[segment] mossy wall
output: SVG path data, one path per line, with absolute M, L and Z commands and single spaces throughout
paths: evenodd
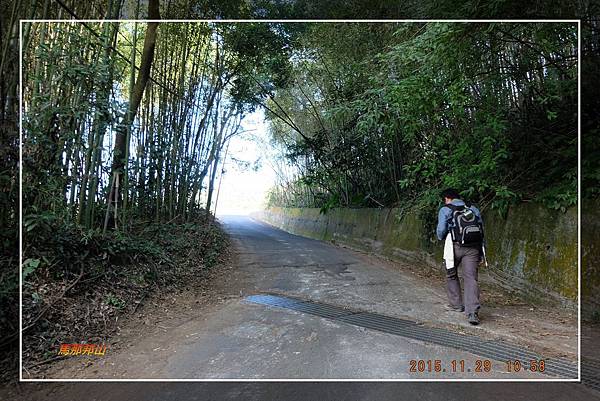
M 577 208 L 573 208 L 564 213 L 551 211 L 537 204 L 523 204 L 509 210 L 507 217 L 502 218 L 491 212 L 484 215 L 487 243 L 487 253 L 490 266 L 487 270 L 498 282 L 529 294 L 545 294 L 557 297 L 572 305 L 577 298 L 578 284 L 577 255 Z M 422 262 L 435 267 L 440 265 L 442 253 L 442 243 L 433 239 L 433 233 L 424 233 L 424 224 L 416 214 L 407 213 L 401 218 L 397 209 L 332 209 L 326 214 L 320 214 L 317 208 L 272 208 L 259 215 L 262 219 L 289 232 L 312 238 L 336 242 L 396 259 Z M 591 246 L 587 251 L 587 258 L 591 261 L 599 261 L 598 247 Z M 595 231 L 587 234 L 597 236 L 600 213 L 597 213 Z M 600 272 L 593 270 L 590 277 L 598 283 Z

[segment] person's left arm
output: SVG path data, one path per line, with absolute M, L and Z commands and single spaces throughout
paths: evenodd
M 471 206 L 471 208 L 476 216 L 477 216 L 480 222 L 482 229 L 483 229 L 484 224 L 482 216 L 480 211 L 477 207 L 473 206 Z M 481 249 L 480 252 L 480 264 L 484 263 L 483 253 L 483 249 Z M 485 244 L 486 240 L 484 235 L 483 241 L 481 245 L 483 247 L 485 247 Z M 485 230 L 484 228 L 484 232 L 485 234 Z

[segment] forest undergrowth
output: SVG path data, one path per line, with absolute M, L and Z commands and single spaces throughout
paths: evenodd
M 85 343 L 104 344 L 127 316 L 135 313 L 144 302 L 154 296 L 192 287 L 206 279 L 219 262 L 228 246 L 228 238 L 214 219 L 203 213 L 192 222 L 182 223 L 176 219 L 166 223 L 139 222 L 128 232 L 110 232 L 103 235 L 98 229 L 85 231 L 73 225 L 47 223 L 35 227 L 36 233 L 24 248 L 23 297 L 23 370 L 34 369 L 62 358 L 58 353 L 61 344 Z M 13 365 L 16 355 L 7 355 L 2 364 L 6 367 Z M 3 369 L 3 382 L 11 374 L 10 369 Z

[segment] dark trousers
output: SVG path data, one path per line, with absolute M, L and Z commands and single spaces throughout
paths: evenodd
M 454 258 L 456 267 L 462 266 L 462 272 L 464 288 L 464 298 L 465 314 L 476 312 L 480 307 L 479 296 L 480 295 L 478 283 L 478 267 L 480 256 L 480 250 L 476 247 L 464 247 L 454 244 Z M 461 291 L 461 286 L 458 274 L 456 274 L 452 277 L 447 277 L 446 288 L 450 304 L 456 306 L 463 305 L 463 299 Z

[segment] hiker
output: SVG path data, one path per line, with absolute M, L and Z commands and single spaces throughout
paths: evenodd
M 445 240 L 444 253 L 444 262 L 447 276 L 446 287 L 451 310 L 465 312 L 468 322 L 474 326 L 480 323 L 478 312 L 480 308 L 478 278 L 478 265 L 483 262 L 483 223 L 480 212 L 475 206 L 467 206 L 455 189 L 446 189 L 441 194 L 444 204 L 440 209 L 438 215 L 437 234 L 438 240 Z M 464 291 L 464 304 L 461 291 L 461 287 L 458 275 L 458 267 L 462 264 Z

